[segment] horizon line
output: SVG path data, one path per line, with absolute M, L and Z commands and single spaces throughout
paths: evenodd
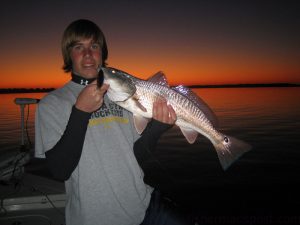
M 300 87 L 300 83 L 259 83 L 253 84 L 249 83 L 251 84 L 225 84 L 215 85 L 217 84 L 209 85 L 188 85 L 185 87 L 194 88 L 248 88 L 267 87 Z M 11 93 L 30 93 L 45 92 L 49 92 L 58 88 L 51 88 L 0 88 L 0 94 Z M 171 86 L 174 87 L 176 86 Z

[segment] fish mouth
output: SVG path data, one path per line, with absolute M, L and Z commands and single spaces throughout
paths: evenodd
M 136 87 L 135 86 L 132 82 L 126 75 L 126 73 L 121 73 L 123 72 L 116 69 L 108 67 L 103 67 L 100 69 L 102 69 L 104 77 L 104 82 L 105 84 L 109 84 L 109 89 L 108 87 L 107 93 L 109 97 L 112 101 L 116 101 L 120 102 L 125 101 L 131 97 L 132 96 L 133 96 L 136 91 Z

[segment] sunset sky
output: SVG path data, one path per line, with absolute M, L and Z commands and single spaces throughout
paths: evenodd
M 278 1 L 264 0 L 256 1 L 244 0 L 238 1 L 222 0 L 218 1 L 210 0 L 161 1 L 97 0 L 53 0 L 49 1 L 33 0 L 22 0 L 10 1 L 6 0 L 1 2 L 0 11 L 0 27 L 1 31 L 0 40 L 0 88 L 38 88 L 61 87 L 71 76 L 62 71 L 62 60 L 60 48 L 60 40 L 65 27 L 74 20 L 82 18 L 89 19 L 98 24 L 106 35 L 109 51 L 108 64 L 144 79 L 160 70 L 164 71 L 171 85 L 180 84 L 222 84 L 283 82 L 300 83 L 300 1 L 292 1 L 286 0 Z

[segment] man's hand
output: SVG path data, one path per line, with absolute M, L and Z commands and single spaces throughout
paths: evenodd
M 75 104 L 75 107 L 80 110 L 86 112 L 93 112 L 97 110 L 102 106 L 104 99 L 104 95 L 110 85 L 104 84 L 99 89 L 97 86 L 97 81 L 95 80 L 84 88 L 79 95 Z
M 167 104 L 166 100 L 159 100 L 153 103 L 153 119 L 154 119 L 163 123 L 170 124 L 175 124 L 177 117 L 175 112 L 172 106 Z

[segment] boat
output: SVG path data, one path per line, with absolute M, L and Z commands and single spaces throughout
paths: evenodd
M 27 105 L 38 103 L 39 99 L 27 98 L 16 98 L 14 102 L 16 105 L 20 106 L 21 118 L 21 141 L 20 148 L 6 155 L 6 157 L 0 161 L 0 225 L 7 225 L 61 225 L 65 224 L 65 215 L 64 211 L 66 202 L 66 198 L 64 182 L 59 181 L 52 178 L 45 164 L 45 159 L 39 159 L 34 157 L 34 149 L 28 144 L 29 140 L 28 135 L 26 137 L 26 128 L 24 112 Z

